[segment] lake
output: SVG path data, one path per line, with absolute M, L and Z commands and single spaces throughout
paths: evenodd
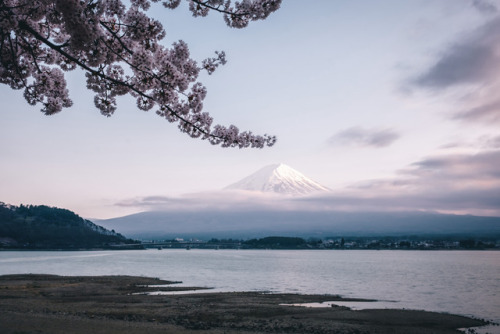
M 64 275 L 134 275 L 147 276 L 176 281 L 182 281 L 184 286 L 212 287 L 216 291 L 260 291 L 311 294 L 337 294 L 342 296 L 375 299 L 380 301 L 371 307 L 419 309 L 472 316 L 500 323 L 500 251 L 428 251 L 322 250 L 205 250 L 164 249 L 159 250 L 107 251 L 0 251 L 0 274 L 41 273 Z M 500 327 L 488 327 L 488 333 L 500 333 Z

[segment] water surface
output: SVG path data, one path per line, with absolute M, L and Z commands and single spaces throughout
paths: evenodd
M 500 322 L 500 251 L 430 251 L 312 250 L 308 251 L 268 250 L 201 250 L 165 249 L 163 250 L 52 252 L 29 251 L 19 252 L 0 252 L 0 274 L 41 273 L 64 275 L 141 275 L 182 282 L 186 286 L 212 287 L 217 291 L 262 291 L 313 294 L 336 294 L 346 297 L 368 298 L 384 301 L 383 307 L 418 309 L 466 315 Z M 500 334 L 499 327 L 488 330 Z

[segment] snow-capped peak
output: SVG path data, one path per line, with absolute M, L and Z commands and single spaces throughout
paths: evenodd
M 270 192 L 293 195 L 304 195 L 321 191 L 329 191 L 329 189 L 312 180 L 294 169 L 284 164 L 273 164 L 265 167 L 245 178 L 225 188 L 226 189 Z

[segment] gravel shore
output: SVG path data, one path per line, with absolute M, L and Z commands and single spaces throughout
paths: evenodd
M 214 334 L 233 333 L 401 333 L 409 334 L 443 333 L 459 333 L 457 329 L 485 325 L 482 321 L 461 316 L 422 311 L 402 310 L 365 310 L 355 311 L 345 307 L 337 306 L 322 308 L 312 308 L 280 305 L 300 303 L 353 300 L 329 295 L 268 294 L 253 292 L 171 294 L 167 295 L 147 295 L 152 291 L 176 291 L 180 289 L 167 285 L 173 283 L 153 278 L 125 276 L 78 276 L 72 277 L 48 275 L 0 275 L 0 333 L 7 334 L 55 334 L 146 333 L 150 334 L 163 333 L 210 333 Z M 166 285 L 161 287 L 148 287 L 152 285 Z

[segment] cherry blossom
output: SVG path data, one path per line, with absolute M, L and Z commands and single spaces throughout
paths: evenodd
M 213 118 L 203 110 L 203 102 L 208 90 L 198 81 L 198 76 L 203 70 L 211 74 L 221 65 L 226 64 L 226 54 L 222 51 L 215 52 L 215 56 L 202 60 L 200 65 L 190 57 L 188 45 L 182 41 L 175 42 L 170 48 L 160 44 L 166 34 L 161 22 L 146 15 L 152 4 L 161 0 L 131 0 L 126 5 L 120 0 L 0 0 L 0 83 L 8 85 L 13 89 L 23 89 L 25 98 L 30 105 L 40 104 L 42 112 L 48 115 L 56 113 L 72 105 L 64 73 L 78 68 L 85 72 L 88 89 L 95 93 L 94 104 L 103 115 L 110 116 L 117 110 L 117 97 L 126 94 L 133 96 L 139 109 L 147 111 L 152 109 L 160 116 L 178 125 L 180 131 L 194 138 L 201 138 L 215 145 L 240 148 L 272 146 L 276 140 L 274 136 L 254 134 L 248 131 L 241 131 L 235 126 L 213 125 Z M 242 0 L 234 3 L 230 0 L 187 0 L 193 16 L 205 16 L 212 12 L 220 13 L 229 27 L 244 28 L 252 21 L 265 19 L 280 7 L 281 0 Z M 165 8 L 174 9 L 179 6 L 180 0 L 161 1 Z

